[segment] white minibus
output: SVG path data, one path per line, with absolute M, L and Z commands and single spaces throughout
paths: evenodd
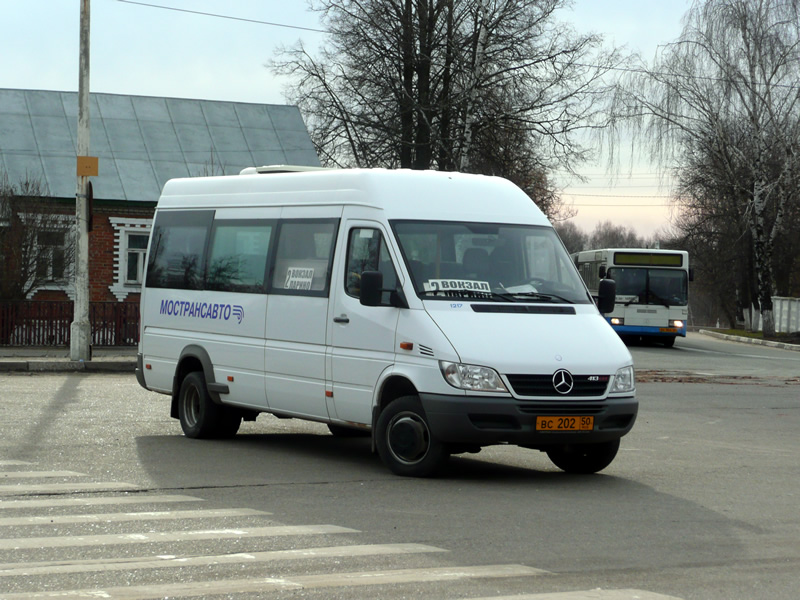
M 260 413 L 323 422 L 334 435 L 371 435 L 373 449 L 394 474 L 424 477 L 437 471 L 451 454 L 475 452 L 488 445 L 510 444 L 545 452 L 556 466 L 571 473 L 594 473 L 609 466 L 638 415 L 632 355 L 600 313 L 614 307 L 614 283 L 606 279 L 596 305 L 550 222 L 524 192 L 502 178 L 445 172 L 371 169 L 302 169 L 246 168 L 240 175 L 178 179 L 166 183 L 156 209 L 141 300 L 141 331 L 136 374 L 143 388 L 171 396 L 170 416 L 179 419 L 184 435 L 194 438 L 229 437 Z

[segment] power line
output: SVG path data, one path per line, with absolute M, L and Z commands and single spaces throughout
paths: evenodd
M 178 12 L 258 24 L 321 33 L 331 33 L 326 30 L 315 28 L 277 23 L 215 13 L 204 12 L 142 2 L 134 0 L 117 0 L 118 2 Z M 553 62 L 587 68 L 600 68 L 612 71 L 667 77 L 674 76 L 686 79 L 719 83 L 731 83 L 734 79 L 721 77 L 652 71 L 641 68 L 601 65 L 596 65 L 588 63 L 560 61 L 557 60 Z M 774 83 L 773 87 L 793 90 L 800 88 L 798 85 Z M 765 85 L 759 83 L 756 85 Z
M 641 199 L 644 198 L 656 198 L 669 199 L 673 196 L 665 195 L 635 195 L 613 194 L 590 194 L 574 193 L 565 191 L 561 193 L 566 196 L 587 197 L 597 197 L 618 198 L 616 199 L 625 198 Z
M 320 29 L 258 20 L 220 14 L 197 11 L 161 5 L 153 4 L 131 0 L 116 0 L 119 2 L 147 7 L 199 15 L 264 25 L 308 31 L 320 33 L 328 33 L 327 31 Z

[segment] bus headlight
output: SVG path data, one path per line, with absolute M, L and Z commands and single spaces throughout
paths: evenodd
M 493 369 L 487 367 L 440 361 L 440 368 L 445 379 L 450 385 L 459 389 L 474 391 L 489 392 L 507 392 L 507 388 L 503 383 L 498 373 Z
M 671 320 L 670 319 L 669 324 L 670 327 L 674 327 L 679 329 L 684 328 L 685 324 L 683 320 Z
M 615 374 L 611 389 L 611 393 L 624 392 L 632 392 L 635 387 L 635 375 L 633 366 L 628 366 L 620 369 Z
M 624 319 L 619 317 L 612 317 L 610 321 L 611 325 L 621 326 L 624 325 Z

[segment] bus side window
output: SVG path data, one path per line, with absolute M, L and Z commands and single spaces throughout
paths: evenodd
M 214 211 L 164 211 L 157 216 L 153 234 L 153 247 L 149 253 L 146 287 L 180 289 L 202 289 L 204 285 L 205 262 L 205 250 L 214 214 Z
M 383 289 L 392 290 L 397 289 L 397 274 L 380 230 L 369 228 L 354 228 L 350 233 L 348 244 L 345 279 L 345 289 L 347 294 L 355 298 L 360 298 L 360 284 L 361 274 L 365 271 L 380 271 L 383 275 Z M 382 299 L 383 304 L 389 305 L 388 292 L 384 292 Z
M 328 292 L 330 271 L 333 254 L 333 242 L 335 238 L 338 222 L 334 220 L 311 219 L 307 220 L 292 220 L 282 221 L 279 226 L 275 265 L 271 282 L 270 292 L 275 293 L 326 296 Z

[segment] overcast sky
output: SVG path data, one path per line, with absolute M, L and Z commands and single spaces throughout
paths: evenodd
M 282 82 L 273 77 L 265 66 L 278 44 L 291 45 L 301 38 L 310 48 L 325 41 L 323 32 L 310 31 L 320 27 L 316 14 L 307 11 L 305 0 L 91 0 L 91 92 L 97 92 L 283 104 Z M 77 91 L 78 79 L 80 0 L 0 0 L 3 34 L 0 38 L 0 88 Z M 669 220 L 667 189 L 659 188 L 654 166 L 639 163 L 629 178 L 621 178 L 612 186 L 602 164 L 588 164 L 580 171 L 593 179 L 584 185 L 564 180 L 564 198 L 580 212 L 573 222 L 589 233 L 597 222 L 608 219 L 648 235 L 661 228 Z M 560 17 L 581 32 L 603 33 L 608 44 L 623 45 L 651 59 L 658 45 L 675 39 L 681 31 L 681 20 L 692 0 L 576 0 L 571 9 L 563 11 Z M 211 17 L 184 11 L 207 12 L 236 18 Z M 179 8 L 180 12 L 146 5 Z

